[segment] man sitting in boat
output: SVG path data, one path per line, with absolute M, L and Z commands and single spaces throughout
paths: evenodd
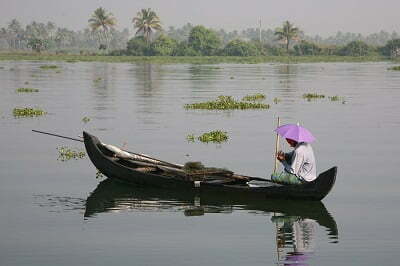
M 297 141 L 290 139 L 286 139 L 289 145 L 295 149 L 289 153 L 284 153 L 280 150 L 277 155 L 277 159 L 281 162 L 285 170 L 279 173 L 274 173 L 271 177 L 272 180 L 278 183 L 291 184 L 302 184 L 306 182 L 310 182 L 316 179 L 316 170 L 315 159 L 312 147 L 309 143 L 303 142 L 298 143 Z
M 295 149 L 289 153 L 284 153 L 280 151 L 276 154 L 277 159 L 281 162 L 284 168 L 284 171 L 277 173 L 273 173 L 271 177 L 272 180 L 278 183 L 289 184 L 301 184 L 312 181 L 316 179 L 316 168 L 315 159 L 312 147 L 309 143 L 315 139 L 309 131 L 299 125 L 289 124 L 278 127 L 275 131 L 281 136 L 285 138 L 289 145 Z

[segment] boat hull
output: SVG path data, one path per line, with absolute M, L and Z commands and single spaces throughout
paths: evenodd
M 247 197 L 266 199 L 290 199 L 320 201 L 331 191 L 336 179 L 337 167 L 334 167 L 322 173 L 312 182 L 300 185 L 283 185 L 265 181 L 262 186 L 250 186 L 242 183 L 234 184 L 221 184 L 209 182 L 196 182 L 183 179 L 179 176 L 174 176 L 140 172 L 130 167 L 120 164 L 117 158 L 110 156 L 102 149 L 102 145 L 98 138 L 86 132 L 83 132 L 86 151 L 90 159 L 96 168 L 103 174 L 109 178 L 117 180 L 124 183 L 152 187 L 159 187 L 171 190 L 192 190 L 202 194 L 213 193 L 222 193 L 236 197 Z

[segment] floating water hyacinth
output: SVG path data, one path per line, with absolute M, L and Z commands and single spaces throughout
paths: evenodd
M 39 67 L 42 69 L 56 69 L 59 67 L 56 65 L 43 65 Z
M 39 89 L 31 88 L 18 88 L 17 87 L 16 92 L 21 93 L 26 93 L 39 92 Z
M 195 141 L 195 137 L 194 134 L 189 134 L 189 136 L 188 134 L 186 138 L 188 142 L 194 142 Z
M 86 157 L 86 153 L 85 152 L 81 150 L 77 150 L 69 148 L 65 146 L 60 146 L 62 147 L 57 147 L 57 151 L 59 152 L 59 155 L 57 160 L 63 161 L 67 161 L 73 159 L 77 159 L 75 160 L 81 159 Z
M 274 103 L 277 104 L 282 101 L 281 100 L 281 99 L 275 97 L 273 100 Z
M 325 98 L 325 95 L 313 93 L 306 93 L 308 94 L 303 94 L 303 98 L 307 99 L 309 101 L 312 99 Z
M 257 93 L 258 94 L 251 95 L 247 95 L 242 98 L 242 101 L 260 101 L 265 99 L 266 98 L 265 94 Z
M 215 130 L 207 133 L 205 133 L 198 137 L 198 140 L 202 142 L 209 143 L 207 142 L 220 143 L 227 141 L 228 140 L 228 136 L 226 131 Z
M 28 108 L 14 108 L 13 111 L 13 115 L 16 117 L 28 117 L 41 116 L 48 113 L 40 109 Z
M 85 117 L 82 118 L 82 122 L 87 123 L 90 121 L 90 118 L 85 116 Z
M 218 96 L 218 98 L 214 101 L 203 102 L 199 103 L 188 104 L 184 105 L 185 109 L 195 109 L 218 110 L 229 110 L 238 109 L 242 110 L 247 109 L 268 109 L 271 107 L 267 104 L 250 102 L 240 101 L 240 102 L 235 100 L 232 96 Z

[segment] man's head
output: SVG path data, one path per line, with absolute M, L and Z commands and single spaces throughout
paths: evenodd
M 292 139 L 286 138 L 286 140 L 291 147 L 296 147 L 298 143 L 298 142 Z

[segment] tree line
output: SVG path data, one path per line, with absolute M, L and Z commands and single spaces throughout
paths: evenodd
M 391 34 L 383 31 L 365 36 L 358 34 L 338 32 L 335 36 L 324 38 L 318 36 L 308 36 L 291 22 L 285 21 L 280 28 L 273 29 L 250 28 L 244 30 L 227 32 L 222 29 L 218 30 L 209 29 L 201 25 L 195 26 L 189 23 L 180 28 L 171 27 L 164 29 L 157 13 L 149 8 L 140 10 L 131 20 L 136 33 L 131 39 L 128 28 L 121 31 L 116 30 L 117 21 L 113 14 L 100 7 L 95 10 L 88 20 L 88 27 L 81 31 L 76 32 L 63 28 L 58 28 L 53 22 L 43 23 L 32 22 L 24 28 L 15 18 L 7 26 L 0 29 L 0 48 L 17 50 L 31 49 L 38 52 L 45 50 L 50 50 L 62 53 L 92 51 L 97 52 L 101 50 L 110 55 L 157 56 L 207 56 L 220 55 L 225 56 L 294 55 L 302 56 L 319 55 L 361 56 L 375 55 L 400 56 L 400 37 L 395 31 Z

